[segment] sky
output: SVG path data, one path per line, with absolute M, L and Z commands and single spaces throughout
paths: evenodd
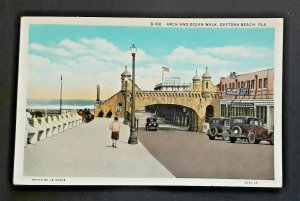
M 29 34 L 28 65 L 28 98 L 35 99 L 58 99 L 60 92 L 60 77 L 63 76 L 63 99 L 96 99 L 96 86 L 100 84 L 101 96 L 101 101 L 108 98 L 119 91 L 121 87 L 121 75 L 126 65 L 131 73 L 132 59 L 130 47 L 133 43 L 137 47 L 136 62 L 136 83 L 142 90 L 153 90 L 155 85 L 162 80 L 162 65 L 170 68 L 170 73 L 165 72 L 164 77 L 180 77 L 182 82 L 191 82 L 196 70 L 200 77 L 207 67 L 214 84 L 218 83 L 221 76 L 228 76 L 231 71 L 240 74 L 274 67 L 274 28 L 183 28 L 111 26 L 59 25 L 34 24 L 30 25 Z

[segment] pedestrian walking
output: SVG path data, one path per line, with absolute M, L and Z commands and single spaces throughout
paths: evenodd
M 111 126 L 109 126 L 111 131 L 112 131 L 111 135 L 112 143 L 112 147 L 117 148 L 117 141 L 119 138 L 120 127 L 120 123 L 118 121 L 118 117 L 114 117 L 114 121 L 109 125 Z

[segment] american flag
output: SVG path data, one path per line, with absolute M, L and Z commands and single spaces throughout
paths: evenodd
M 169 68 L 167 67 L 162 67 L 163 71 L 168 72 L 169 72 Z

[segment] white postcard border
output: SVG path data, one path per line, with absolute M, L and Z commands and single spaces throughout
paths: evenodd
M 15 153 L 13 181 L 14 185 L 127 185 L 172 186 L 216 186 L 239 187 L 282 187 L 282 71 L 283 37 L 283 18 L 113 18 L 59 17 L 22 17 L 21 21 L 20 38 L 19 65 L 17 100 L 16 125 Z M 126 178 L 90 177 L 47 177 L 23 176 L 24 150 L 24 136 L 26 113 L 27 75 L 29 28 L 29 24 L 73 24 L 82 25 L 139 26 L 150 26 L 156 22 L 162 23 L 161 27 L 166 27 L 166 23 L 170 22 L 185 23 L 199 23 L 204 22 L 217 23 L 219 26 L 205 26 L 201 28 L 257 28 L 259 23 L 267 23 L 263 28 L 270 27 L 275 29 L 275 43 L 274 66 L 275 70 L 274 85 L 274 130 L 276 135 L 274 145 L 274 180 L 260 180 L 238 179 L 217 179 L 195 178 Z M 220 26 L 221 23 L 255 23 L 255 26 L 244 27 L 238 26 Z M 189 28 L 200 28 L 200 26 L 189 26 Z

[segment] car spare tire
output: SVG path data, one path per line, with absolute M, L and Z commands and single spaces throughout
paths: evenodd
M 231 130 L 231 134 L 236 135 L 241 135 L 242 133 L 242 128 L 240 126 L 236 125 L 237 126 L 233 126 Z
M 218 130 L 217 127 L 213 126 L 209 129 L 211 130 L 211 134 L 212 136 L 216 136 L 218 134 Z

